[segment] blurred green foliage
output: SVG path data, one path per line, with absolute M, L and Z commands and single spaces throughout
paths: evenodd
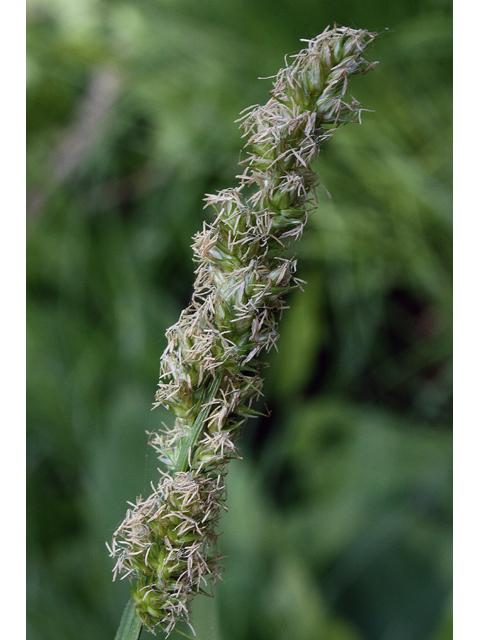
M 451 637 L 451 56 L 451 6 L 442 0 L 373 1 L 340 0 L 328 7 L 310 0 L 205 0 L 29 0 L 27 6 L 28 70 L 28 390 L 28 575 L 28 633 L 30 640 L 113 638 L 127 597 L 128 584 L 111 583 L 111 566 L 104 544 L 124 515 L 127 501 L 147 492 L 159 474 L 144 431 L 157 429 L 169 414 L 151 410 L 165 329 L 175 322 L 192 291 L 191 237 L 203 224 L 203 194 L 234 185 L 242 141 L 234 121 L 244 107 L 267 100 L 269 83 L 255 78 L 276 73 L 286 54 L 300 49 L 299 39 L 313 37 L 333 22 L 382 32 L 370 57 L 381 62 L 374 72 L 352 83 L 353 95 L 376 113 L 363 113 L 363 124 L 342 128 L 320 156 L 317 172 L 332 197 L 318 189 L 318 207 L 297 247 L 300 277 L 309 283 L 291 297 L 280 328 L 279 353 L 269 354 L 264 401 L 271 415 L 246 424 L 240 449 L 243 460 L 230 463 L 228 512 L 222 519 L 221 550 L 226 556 L 225 582 L 217 585 L 214 599 L 196 598 L 192 617 L 200 640 L 446 640 Z

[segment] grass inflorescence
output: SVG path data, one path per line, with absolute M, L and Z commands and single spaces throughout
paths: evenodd
M 236 456 L 234 443 L 244 419 L 256 413 L 250 405 L 261 394 L 260 353 L 274 347 L 278 337 L 277 324 L 285 305 L 285 295 L 302 282 L 295 277 L 296 261 L 284 254 L 290 239 L 299 239 L 313 204 L 312 194 L 319 181 L 311 166 L 322 144 L 331 137 L 341 124 L 360 121 L 362 106 L 347 94 L 349 79 L 354 74 L 366 72 L 374 66 L 363 58 L 364 49 L 376 38 L 374 33 L 337 26 L 306 42 L 306 48 L 293 57 L 292 63 L 278 73 L 267 104 L 246 109 L 240 120 L 248 151 L 238 186 L 206 197 L 206 203 L 215 210 L 215 219 L 195 236 L 193 248 L 198 267 L 191 303 L 167 333 L 168 345 L 161 359 L 159 387 L 155 404 L 168 408 L 175 416 L 175 426 L 153 436 L 151 441 L 167 471 L 146 501 L 139 497 L 114 535 L 110 553 L 116 560 L 114 572 L 133 579 L 131 592 L 138 616 L 149 630 L 159 628 L 169 634 L 179 619 L 189 620 L 188 604 L 195 594 L 217 581 L 221 568 L 215 527 L 225 506 L 225 478 L 227 461 Z

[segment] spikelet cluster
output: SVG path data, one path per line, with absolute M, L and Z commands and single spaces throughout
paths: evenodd
M 162 357 L 156 403 L 168 408 L 175 416 L 174 427 L 154 436 L 151 442 L 168 471 L 147 500 L 138 499 L 114 535 L 110 554 L 117 559 L 114 571 L 136 579 L 131 588 L 138 615 L 149 629 L 159 628 L 169 634 L 178 619 L 188 620 L 188 603 L 194 595 L 220 576 L 215 528 L 224 505 L 226 464 L 235 454 L 234 440 L 244 419 L 256 413 L 250 404 L 261 393 L 260 353 L 276 346 L 278 321 L 284 306 L 285 295 L 302 282 L 295 278 L 296 260 L 284 256 L 288 240 L 300 238 L 312 204 L 310 198 L 318 181 L 310 166 L 321 146 L 341 124 L 360 120 L 361 104 L 346 96 L 350 76 L 374 67 L 363 58 L 363 51 L 376 35 L 365 31 L 335 26 L 316 37 L 276 76 L 268 103 L 244 111 L 240 120 L 248 151 L 237 187 L 207 196 L 206 201 L 215 211 L 215 219 L 195 236 L 193 248 L 198 265 L 192 301 L 167 333 L 168 345 Z

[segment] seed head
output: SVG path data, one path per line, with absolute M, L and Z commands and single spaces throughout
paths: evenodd
M 206 197 L 206 206 L 215 210 L 215 219 L 194 236 L 194 259 L 198 263 L 192 301 L 166 335 L 169 342 L 160 362 L 160 377 L 154 405 L 163 405 L 175 415 L 174 426 L 150 439 L 160 458 L 172 475 L 165 474 L 148 499 L 138 498 L 115 533 L 110 551 L 116 562 L 113 575 L 138 579 L 131 589 L 137 612 L 148 629 L 162 628 L 168 635 L 178 619 L 188 620 L 188 604 L 195 594 L 218 579 L 220 571 L 215 529 L 226 499 L 224 480 L 228 460 L 236 456 L 234 443 L 245 417 L 256 414 L 250 404 L 261 394 L 260 354 L 275 347 L 278 336 L 277 324 L 285 305 L 284 296 L 302 282 L 294 277 L 297 262 L 284 254 L 289 239 L 299 239 L 312 207 L 311 195 L 319 180 L 310 167 L 322 144 L 331 137 L 341 123 L 360 122 L 361 105 L 346 96 L 350 76 L 373 68 L 361 56 L 376 34 L 337 26 L 312 39 L 275 78 L 268 103 L 247 109 L 240 119 L 247 150 L 238 186 Z

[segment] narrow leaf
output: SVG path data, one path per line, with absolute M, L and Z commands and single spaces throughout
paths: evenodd
M 123 613 L 120 624 L 115 637 L 115 640 L 138 640 L 142 627 L 142 623 L 135 611 L 135 605 L 132 599 L 129 599 Z

